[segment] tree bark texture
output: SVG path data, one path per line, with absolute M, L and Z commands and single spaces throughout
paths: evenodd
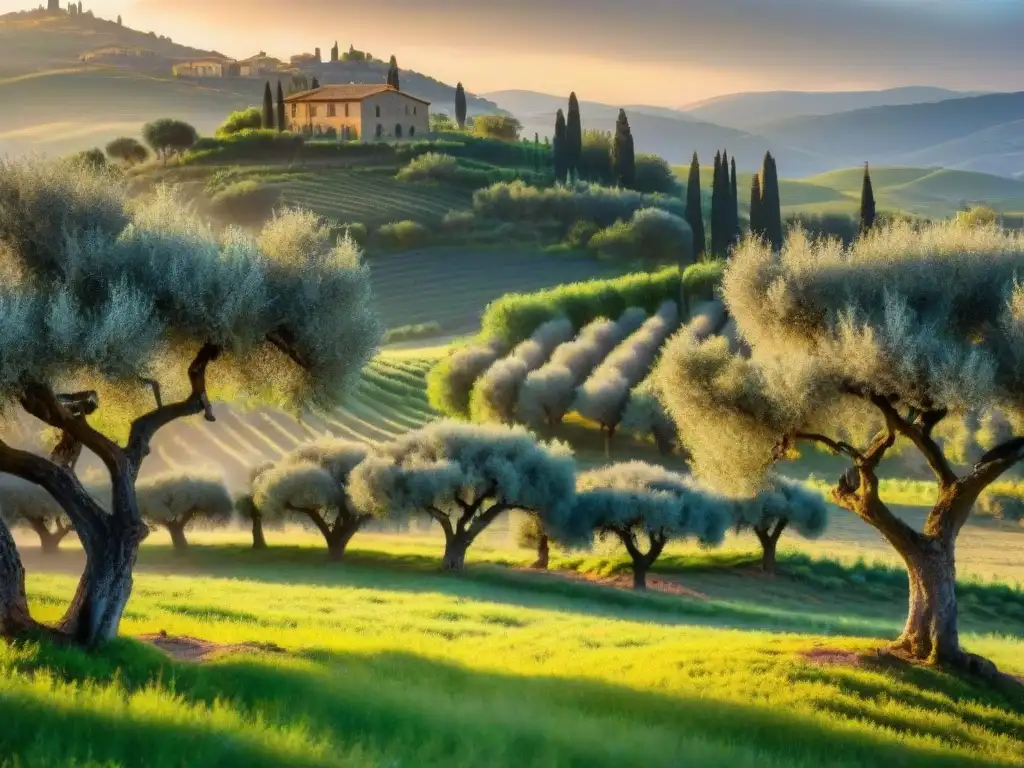
M 549 556 L 550 552 L 549 539 L 547 535 L 542 533 L 539 537 L 537 548 L 537 559 L 530 567 L 534 569 L 546 570 L 549 566 Z
M 897 548 L 907 567 L 909 579 L 909 594 L 908 617 L 903 631 L 892 647 L 914 659 L 942 665 L 963 665 L 967 656 L 961 649 L 959 641 L 955 584 L 955 563 L 952 544 L 946 545 L 935 539 L 925 538 L 913 546 L 905 546 Z
M 611 532 L 618 536 L 632 559 L 633 585 L 635 590 L 647 590 L 647 574 L 650 568 L 661 554 L 669 539 L 663 532 L 648 532 L 650 546 L 646 554 L 640 550 L 634 530 L 630 528 L 614 529 Z
M 251 516 L 253 545 L 253 550 L 263 550 L 267 549 L 267 543 L 264 533 L 261 514 L 254 511 Z
M 466 535 L 460 536 L 453 536 L 446 538 L 445 548 L 442 560 L 442 569 L 448 571 L 464 571 L 466 554 L 470 541 Z
M 25 588 L 25 573 L 13 538 L 5 523 L 0 519 L 0 636 L 13 636 L 33 628 L 35 624 L 30 615 Z

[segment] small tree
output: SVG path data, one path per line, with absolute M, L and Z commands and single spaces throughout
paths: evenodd
M 248 108 L 230 113 L 223 123 L 217 129 L 215 134 L 219 137 L 223 137 L 232 135 L 244 130 L 259 129 L 263 127 L 263 115 L 260 109 L 256 107 L 248 107 Z
M 876 214 L 876 205 L 870 175 L 869 166 L 865 162 L 860 207 L 860 220 L 859 231 L 862 236 L 867 233 L 875 226 Z
M 577 483 L 577 490 L 570 531 L 592 530 L 602 537 L 610 535 L 618 538 L 631 558 L 635 589 L 646 589 L 646 575 L 670 540 L 692 537 L 707 545 L 715 545 L 721 542 L 730 521 L 729 502 L 696 486 L 685 478 L 662 467 L 636 461 L 612 465 L 580 474 Z
M 846 249 L 793 232 L 781 253 L 764 243 L 748 239 L 736 251 L 723 279 L 723 297 L 752 353 L 749 358 L 731 354 L 724 339 L 698 343 L 679 336 L 665 348 L 657 379 L 699 476 L 735 496 L 760 492 L 767 470 L 800 443 L 819 446 L 847 458 L 852 466 L 837 482 L 830 498 L 878 530 L 902 558 L 909 574 L 910 596 L 907 624 L 893 648 L 913 659 L 992 673 L 992 667 L 961 649 L 957 621 L 955 542 L 981 492 L 1024 457 L 1024 438 L 1014 436 L 997 443 L 962 474 L 954 470 L 954 446 L 940 443 L 935 430 L 948 419 L 998 408 L 1018 418 L 1024 405 L 1024 388 L 1018 370 L 1024 327 L 1024 292 L 1018 278 L 1024 271 L 1024 238 L 992 227 L 971 230 L 952 221 L 923 227 L 897 223 L 873 230 Z M 937 480 L 938 494 L 921 532 L 908 525 L 880 499 L 879 468 L 899 438 L 920 453 Z
M 48 555 L 56 554 L 62 541 L 72 529 L 70 520 L 61 507 L 49 493 L 38 486 L 14 477 L 5 477 L 0 483 L 0 519 L 10 527 L 22 525 L 32 529 L 39 538 L 41 551 Z
M 563 113 L 560 108 L 556 114 L 556 118 L 553 141 L 553 162 L 555 179 L 556 183 L 565 183 L 569 172 L 566 130 L 566 121 Z
M 625 111 L 620 109 L 616 124 L 615 134 L 611 150 L 611 159 L 613 176 L 617 185 L 622 187 L 631 188 L 635 186 L 636 173 L 634 143 L 627 117 Z
M 703 216 L 700 170 L 698 155 L 694 152 L 691 163 L 687 183 L 687 191 L 685 217 L 693 230 L 695 258 L 700 261 L 706 252 L 705 232 Z
M 139 512 L 136 481 L 158 430 L 181 418 L 202 414 L 208 422 L 216 421 L 210 400 L 218 396 L 297 409 L 307 406 L 334 407 L 355 381 L 383 334 L 370 306 L 369 275 L 351 241 L 336 242 L 328 226 L 312 214 L 293 211 L 277 216 L 252 239 L 234 230 L 222 240 L 197 218 L 188 205 L 165 189 L 143 201 L 129 199 L 127 184 L 116 177 L 61 163 L 0 161 L 0 242 L 11 267 L 0 291 L 0 326 L 8 338 L 22 339 L 18 355 L 6 357 L 0 387 L 7 408 L 15 403 L 61 436 L 50 458 L 21 451 L 0 440 L 0 469 L 46 488 L 71 519 L 87 557 L 78 590 L 59 628 L 74 641 L 91 646 L 115 636 L 130 593 L 138 547 L 148 531 Z M 98 456 L 110 476 L 111 502 L 106 510 L 79 483 L 72 469 L 83 448 Z M 20 616 L 20 599 L 6 589 L 0 590 L 0 617 Z M 14 574 L 7 566 L 17 562 L 17 552 L 0 552 L 0 570 Z M 152 373 L 176 370 L 182 374 L 157 381 Z
M 582 162 L 583 139 L 581 119 L 578 100 L 574 91 L 569 98 L 568 111 L 566 117 L 566 162 L 569 176 L 575 180 L 579 180 Z
M 192 146 L 198 140 L 198 135 L 192 126 L 182 121 L 168 118 L 163 118 L 143 125 L 142 135 L 144 140 L 156 154 L 162 158 L 165 166 L 170 153 L 180 153 Z
M 574 480 L 574 463 L 566 448 L 538 444 L 532 435 L 520 427 L 481 426 L 439 421 L 378 448 L 352 472 L 348 489 L 357 509 L 403 516 L 425 511 L 443 528 L 446 543 L 442 566 L 445 570 L 463 570 L 467 547 L 501 514 L 515 509 L 540 514 L 553 524 L 561 525 L 570 511 Z
M 287 126 L 285 99 L 281 81 L 278 79 L 276 95 L 277 99 L 276 105 L 277 111 L 277 129 L 279 133 L 284 131 Z
M 157 475 L 139 482 L 137 490 L 139 509 L 143 519 L 152 524 L 162 526 L 169 532 L 175 552 L 182 554 L 189 549 L 185 531 L 195 524 L 204 523 L 211 525 L 224 524 L 231 520 L 234 509 L 233 501 L 221 475 L 202 472 L 183 472 Z
M 144 146 L 134 138 L 126 137 L 118 137 L 106 145 L 106 154 L 112 159 L 119 160 L 128 165 L 144 162 L 148 156 L 148 152 Z
M 759 211 L 760 221 L 763 228 L 765 238 L 774 250 L 782 249 L 784 235 L 783 230 L 778 174 L 775 160 L 768 151 L 765 156 L 760 180 L 761 188 L 761 205 Z
M 352 470 L 367 457 L 366 445 L 331 439 L 323 439 L 300 447 L 285 456 L 275 465 L 258 476 L 254 485 L 254 503 L 263 515 L 280 519 L 290 516 L 299 516 L 309 520 L 325 538 L 330 560 L 341 560 L 352 537 L 373 515 L 354 507 L 347 488 Z
M 736 525 L 737 530 L 751 529 L 755 534 L 762 548 L 761 569 L 766 573 L 774 574 L 776 569 L 776 556 L 778 541 L 787 527 L 795 528 L 804 537 L 816 537 L 824 531 L 828 523 L 828 509 L 821 494 L 806 489 L 800 484 L 781 478 L 773 478 L 765 489 L 751 500 L 735 503 Z
M 456 120 L 459 130 L 465 130 L 466 126 L 467 110 L 467 103 L 465 91 L 461 81 L 456 86 L 455 101 L 455 112 Z
M 516 534 L 517 544 L 521 547 L 537 551 L 537 559 L 530 565 L 532 569 L 544 570 L 548 569 L 550 560 L 550 538 L 541 517 L 537 514 L 529 513 L 523 515 L 517 527 Z
M 262 128 L 268 130 L 273 130 L 275 121 L 275 112 L 271 87 L 269 81 L 267 81 L 264 88 L 262 112 Z
M 507 347 L 495 339 L 484 344 L 473 344 L 456 349 L 431 369 L 427 375 L 427 390 L 428 402 L 434 409 L 447 416 L 468 418 L 470 413 L 470 398 L 476 380 L 505 353 Z
M 521 123 L 515 117 L 503 115 L 482 115 L 475 118 L 473 122 L 474 133 L 481 136 L 499 139 L 505 141 L 517 141 L 522 127 Z
M 97 148 L 93 148 L 76 153 L 69 158 L 71 162 L 92 169 L 103 169 L 106 165 L 106 157 L 101 149 Z

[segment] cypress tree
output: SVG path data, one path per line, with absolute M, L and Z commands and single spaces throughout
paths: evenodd
M 319 88 L 320 86 L 318 79 L 315 77 L 313 77 L 311 83 L 311 89 L 315 90 Z
M 569 170 L 567 152 L 567 125 L 563 111 L 560 108 L 557 112 L 553 142 L 553 157 L 555 181 L 559 183 L 565 183 Z
M 865 235 L 873 228 L 876 218 L 876 205 L 869 170 L 869 165 L 865 163 L 860 209 L 860 234 Z
M 269 81 L 266 81 L 263 99 L 262 120 L 262 127 L 265 129 L 272 129 L 275 127 L 273 98 Z
M 534 170 L 539 173 L 541 169 L 541 154 L 539 132 L 535 132 L 534 147 Z
M 611 150 L 611 161 L 613 177 L 617 185 L 627 188 L 632 188 L 635 184 L 635 155 L 633 138 L 625 111 L 620 109 L 616 124 L 615 132 Z
M 723 219 L 725 205 L 727 201 L 723 197 L 723 187 L 722 183 L 723 171 L 723 160 L 721 152 L 717 152 L 715 157 L 712 184 L 711 235 L 711 252 L 713 257 L 721 257 L 724 253 L 724 242 L 723 235 L 727 228 L 727 221 Z
M 784 240 L 777 168 L 776 163 L 770 152 L 767 152 L 764 159 L 761 181 L 761 193 L 762 205 L 760 213 L 761 217 L 761 222 L 766 239 L 774 250 L 781 250 Z
M 279 80 L 277 84 L 277 126 L 278 132 L 284 132 L 286 125 L 286 117 L 284 96 L 281 81 Z
M 389 67 L 387 75 L 387 84 L 397 90 L 400 90 L 399 73 L 396 56 L 392 55 L 389 62 Z
M 460 130 L 464 130 L 466 125 L 467 107 L 465 91 L 461 81 L 456 86 L 455 104 L 456 121 Z
M 693 232 L 694 240 L 694 254 L 699 261 L 704 255 L 706 250 L 705 233 L 703 218 L 699 159 L 695 151 L 692 158 L 687 183 L 687 195 L 685 217 Z
M 763 238 L 764 232 L 761 212 L 762 202 L 762 196 L 759 175 L 755 173 L 752 178 L 750 196 L 750 230 L 751 236 L 757 239 Z
M 740 239 L 740 224 L 738 195 L 737 172 L 735 160 L 735 155 L 731 159 L 730 199 L 731 205 L 730 210 L 731 216 L 730 243 L 735 245 Z
M 578 179 L 582 160 L 582 128 L 578 102 L 575 92 L 571 92 L 569 99 L 568 113 L 566 117 L 566 136 L 565 140 L 567 169 L 570 176 L 574 179 Z

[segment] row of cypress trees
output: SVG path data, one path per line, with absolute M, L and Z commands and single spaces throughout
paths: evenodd
M 263 100 L 262 115 L 262 127 L 265 129 L 272 129 L 276 128 L 279 132 L 283 132 L 286 126 L 285 107 L 283 90 L 280 80 L 277 84 L 277 96 L 276 111 L 269 80 L 265 84 Z
M 582 161 L 583 147 L 582 126 L 578 99 L 574 91 L 569 95 L 568 116 L 561 109 L 557 110 L 552 150 L 555 180 L 559 182 L 579 180 Z M 635 186 L 635 146 L 627 116 L 624 110 L 620 109 L 617 119 L 611 149 L 611 161 L 613 176 L 617 185 L 628 188 Z

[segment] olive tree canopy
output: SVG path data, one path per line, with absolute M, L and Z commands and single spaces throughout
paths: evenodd
M 516 509 L 540 514 L 557 525 L 569 515 L 575 479 L 574 462 L 566 447 L 540 444 L 523 428 L 438 421 L 377 448 L 352 473 L 348 489 L 355 506 L 367 512 L 387 511 L 390 515 L 406 515 L 417 512 L 429 514 L 443 529 L 446 539 L 444 568 L 462 569 L 467 548 L 478 535 L 502 513 Z
M 137 486 L 138 506 L 144 520 L 165 527 L 169 532 L 176 552 L 184 552 L 188 545 L 184 532 L 195 523 L 224 524 L 232 519 L 234 508 L 233 500 L 221 474 L 202 471 L 169 472 L 142 479 Z
M 577 481 L 577 494 L 569 530 L 574 534 L 584 530 L 618 537 L 632 559 L 635 588 L 646 588 L 646 573 L 662 552 L 669 540 L 692 537 L 707 545 L 720 544 L 732 519 L 732 506 L 728 500 L 698 486 L 687 478 L 662 467 L 637 461 L 614 464 L 580 474 Z M 645 538 L 647 551 L 643 551 Z
M 989 227 L 973 228 L 952 222 L 916 228 L 902 222 L 874 229 L 847 249 L 835 242 L 814 242 L 795 232 L 778 254 L 760 242 L 749 240 L 736 249 L 724 275 L 723 297 L 751 354 L 748 360 L 731 354 L 724 339 L 701 343 L 681 335 L 665 351 L 657 379 L 699 476 L 733 492 L 751 494 L 759 490 L 769 469 L 801 440 L 846 456 L 852 465 L 833 490 L 832 499 L 879 530 L 905 560 L 910 576 L 910 612 L 896 649 L 918 659 L 976 667 L 978 660 L 960 650 L 956 613 L 954 543 L 981 491 L 1024 456 L 1024 437 L 1009 437 L 982 456 L 974 466 L 958 472 L 935 436 L 936 427 L 949 418 L 993 408 L 1006 412 L 1017 424 L 1024 408 L 1024 288 L 1017 278 L 1024 273 L 1024 236 Z M 898 439 L 920 452 L 938 481 L 938 497 L 921 533 L 907 525 L 880 500 L 877 468 Z
M 154 433 L 175 419 L 200 413 L 213 422 L 210 397 L 270 403 L 295 408 L 308 404 L 335 405 L 374 351 L 382 331 L 371 309 L 368 273 L 350 240 L 335 244 L 327 226 L 312 214 L 293 211 L 277 216 L 254 238 L 233 230 L 217 237 L 169 190 L 142 201 L 128 200 L 126 186 L 115 176 L 76 165 L 0 160 L 0 347 L 6 352 L 0 365 L 0 394 L 8 407 L 16 403 L 62 435 L 51 461 L 0 443 L 0 468 L 46 488 L 70 515 L 88 556 L 85 575 L 63 626 L 77 639 L 90 644 L 114 635 L 130 590 L 135 551 L 146 532 L 136 504 L 135 480 Z M 111 513 L 92 501 L 71 470 L 83 447 L 98 455 L 111 475 Z
M 299 446 L 283 457 L 279 462 L 257 476 L 254 485 L 254 503 L 264 517 L 281 519 L 291 516 L 307 518 L 324 536 L 331 559 L 341 559 L 351 538 L 375 512 L 381 513 L 386 510 L 363 511 L 355 508 L 347 488 L 351 472 L 367 457 L 368 449 L 364 444 L 329 438 Z

